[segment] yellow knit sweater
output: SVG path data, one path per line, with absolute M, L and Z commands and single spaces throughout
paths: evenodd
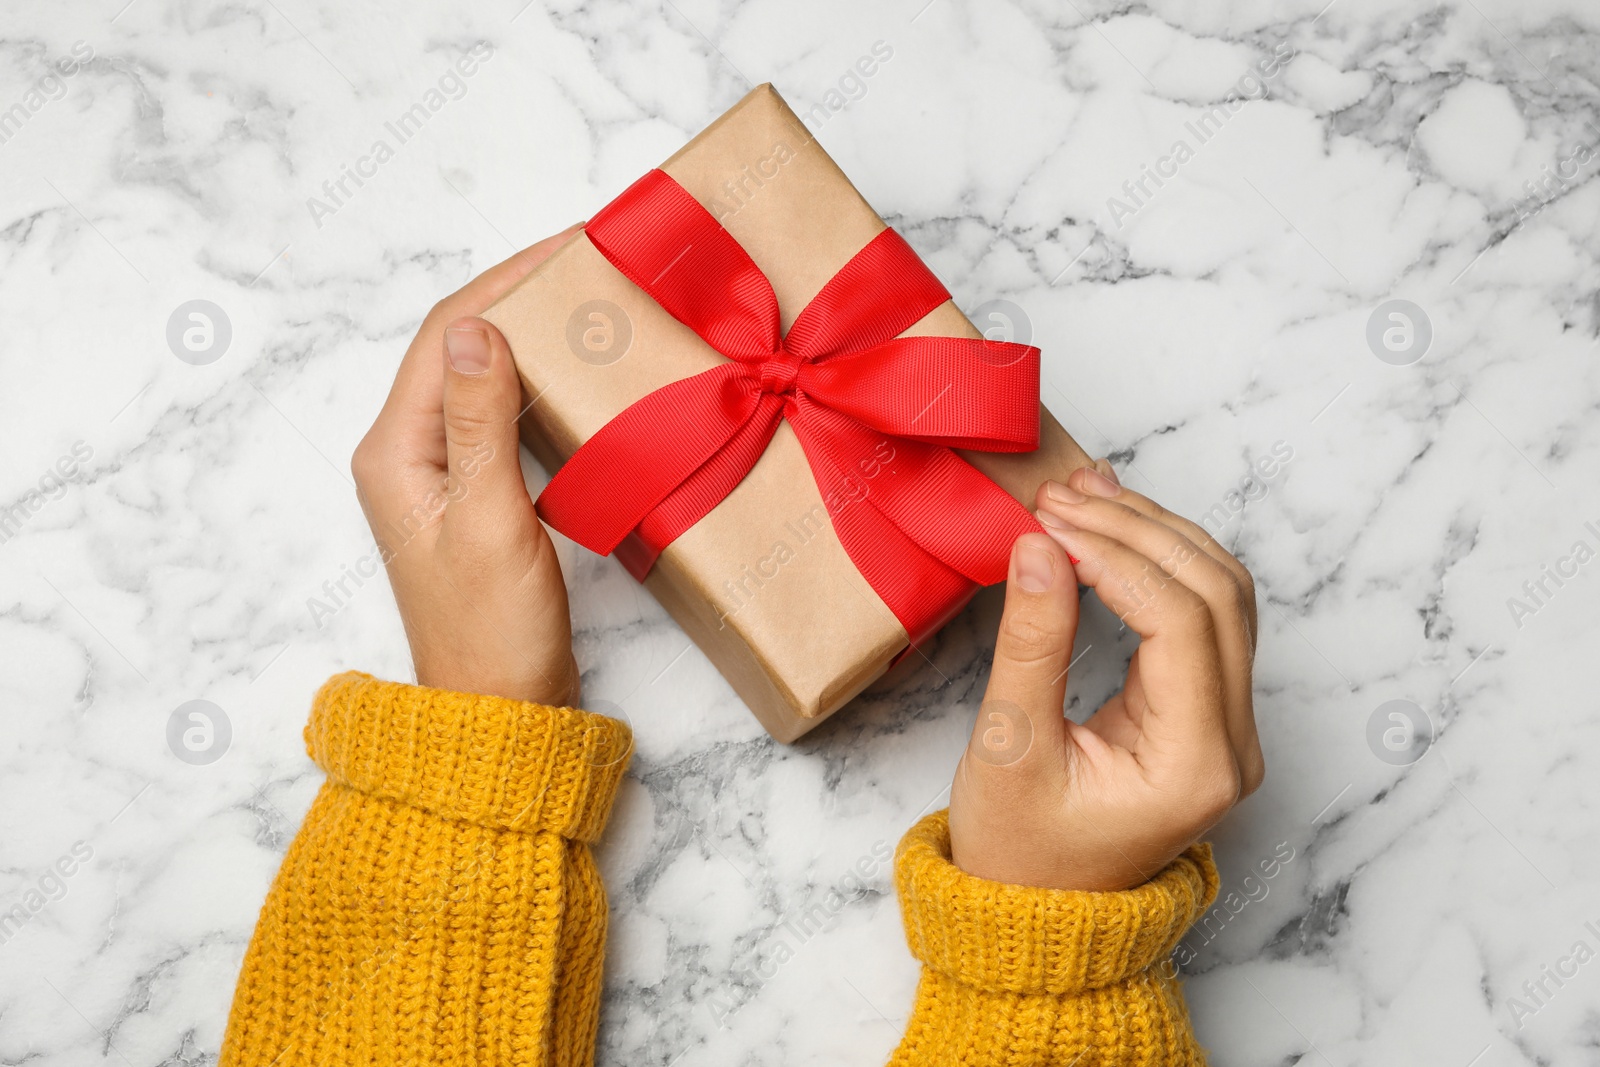
M 581 711 L 388 683 L 354 672 L 334 677 L 318 692 L 305 733 L 308 753 L 328 775 L 274 881 L 243 963 L 218 1067 L 325 1067 L 407 1065 L 586 1065 L 592 1062 L 606 927 L 606 899 L 589 848 L 606 821 L 633 744 L 625 724 Z M 965 874 L 951 864 L 946 814 L 940 811 L 911 828 L 896 854 L 896 877 L 909 947 L 924 968 L 913 1011 L 891 1065 L 1033 1065 L 1145 1067 L 1203 1064 L 1168 958 L 1180 936 L 1216 897 L 1217 877 L 1207 846 L 1193 848 L 1145 886 L 1117 894 L 1055 891 L 991 883 Z

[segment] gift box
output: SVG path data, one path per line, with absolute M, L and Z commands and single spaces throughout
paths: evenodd
M 538 501 L 544 521 L 590 549 L 618 556 L 711 660 L 775 739 L 792 742 L 839 709 L 903 657 L 921 664 L 920 648 L 981 586 L 1004 580 L 1011 542 L 1036 523 L 1026 509 L 1040 483 L 1091 461 L 1038 401 L 1038 349 L 983 339 L 905 242 L 884 223 L 771 86 L 762 84 L 609 206 L 484 314 L 508 337 L 526 392 L 522 439 L 553 479 Z

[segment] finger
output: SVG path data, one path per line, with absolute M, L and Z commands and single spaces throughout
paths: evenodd
M 417 524 L 417 509 L 442 489 L 447 455 L 442 413 L 444 378 L 439 369 L 438 348 L 444 327 L 453 319 L 481 312 L 582 227 L 580 223 L 523 251 L 487 271 L 432 309 L 405 355 L 381 411 L 352 456 L 351 465 L 362 507 L 375 529 L 387 529 L 393 523 Z
M 1095 590 L 1101 601 L 1142 638 L 1139 653 L 1141 688 L 1146 705 L 1141 718 L 1140 750 L 1188 768 L 1214 761 L 1217 751 L 1225 752 L 1231 767 L 1234 761 L 1225 718 L 1226 697 L 1213 621 L 1208 605 L 1198 593 L 1164 573 L 1151 559 L 1110 536 L 1075 528 L 1047 527 L 1051 537 L 1078 559 L 1077 579 Z
M 1248 653 L 1241 658 L 1237 653 L 1237 641 L 1218 641 L 1224 656 L 1244 664 L 1245 688 L 1243 702 L 1229 702 L 1229 735 L 1234 740 L 1244 793 L 1253 792 L 1263 779 L 1265 767 L 1254 716 L 1250 676 L 1259 630 L 1255 586 L 1249 570 L 1230 553 L 1202 526 L 1165 508 L 1141 494 L 1121 487 L 1109 461 L 1102 459 L 1095 462 L 1094 471 L 1106 477 L 1108 483 L 1096 483 L 1087 470 L 1068 478 L 1066 483 L 1080 491 L 1092 493 L 1098 484 L 1100 492 L 1137 511 L 1182 533 L 1233 576 L 1239 591 Z M 1218 616 L 1219 639 L 1225 630 L 1236 625 L 1229 616 Z
M 1122 487 L 1108 460 L 1096 460 L 1093 470 L 1106 478 L 1117 491 L 1106 495 L 1114 495 L 1118 501 L 1149 517 L 1171 526 L 1180 531 L 1233 575 L 1245 595 L 1246 611 L 1252 650 L 1255 646 L 1257 630 L 1257 615 L 1253 579 L 1247 568 L 1230 553 L 1202 526 L 1168 509 L 1139 493 Z M 1067 478 L 1067 484 L 1081 492 L 1091 492 L 1093 480 L 1086 474 L 1075 473 Z
M 1049 482 L 1041 487 L 1035 499 L 1041 522 L 1048 525 L 1064 523 L 1114 538 L 1157 563 L 1158 569 L 1200 593 L 1211 610 L 1226 663 L 1236 676 L 1238 696 L 1247 701 L 1253 648 L 1247 620 L 1248 600 L 1232 570 L 1197 544 L 1181 525 L 1154 516 L 1176 518 L 1145 499 L 1106 480 L 1069 479 L 1069 484 Z M 1073 487 L 1072 480 L 1090 492 Z
M 1063 710 L 1068 668 L 1078 620 L 1077 584 L 1071 563 L 1059 545 L 1039 532 L 1021 535 L 1013 545 L 1006 595 L 988 686 L 969 746 L 969 753 L 984 764 L 1022 765 L 1028 755 L 1059 752 L 1065 735 Z
M 1101 495 L 1090 495 L 1068 484 L 1046 483 L 1037 495 L 1038 518 L 1050 529 L 1063 523 L 1116 540 L 1155 563 L 1160 572 L 1198 593 L 1209 608 L 1214 625 L 1225 700 L 1225 726 L 1247 790 L 1253 790 L 1262 777 L 1262 756 L 1253 711 L 1251 670 L 1253 655 L 1242 592 L 1232 572 L 1196 545 L 1185 533 L 1128 505 L 1132 492 L 1087 478 L 1080 483 Z
M 426 434 L 437 421 L 442 403 L 442 380 L 437 370 L 438 340 L 446 326 L 459 317 L 479 315 L 582 228 L 582 222 L 515 254 L 472 279 L 467 285 L 437 303 L 424 319 L 396 374 L 396 378 L 374 429 L 398 422 L 396 438 L 409 440 L 413 434 Z
M 500 331 L 485 320 L 468 317 L 455 320 L 446 327 L 441 338 L 443 391 L 442 411 L 447 460 L 445 533 L 463 543 L 479 542 L 505 544 L 529 536 L 538 524 L 522 474 L 518 448 L 517 416 L 521 402 L 521 388 L 508 345 Z

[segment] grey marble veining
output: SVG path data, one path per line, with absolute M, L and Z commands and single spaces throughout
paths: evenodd
M 384 579 L 350 580 L 372 548 L 346 470 L 408 340 L 431 303 L 513 250 L 587 215 L 761 80 L 773 80 L 865 193 L 986 325 L 1025 327 L 1046 354 L 1045 402 L 1091 453 L 1112 455 L 1127 483 L 1208 524 L 1258 575 L 1263 633 L 1255 687 L 1269 779 L 1216 832 L 1225 898 L 1181 949 L 1198 1031 L 1218 1064 L 1580 1064 L 1600 1045 L 1595 554 L 1600 553 L 1600 12 L 1584 0 L 1107 5 L 967 2 L 369 3 L 79 0 L 0 13 L 0 359 L 7 395 L 0 427 L 0 1064 L 213 1063 L 241 955 L 271 875 L 320 781 L 299 740 L 312 689 L 341 668 L 409 678 L 404 639 Z M 899 1038 L 914 986 L 885 858 L 912 819 L 941 804 L 985 679 L 999 602 L 985 594 L 927 650 L 930 665 L 875 690 L 794 748 L 773 745 L 703 657 L 619 566 L 562 544 L 587 692 L 624 710 L 639 748 L 601 854 L 614 912 L 601 1064 L 879 1063 Z M 1080 716 L 1114 690 L 1132 645 L 1110 614 L 1090 607 L 1070 698 Z M 231 728 L 220 760 L 187 764 L 169 748 L 169 721 L 191 699 L 215 704 Z M 209 301 L 230 326 L 228 347 L 208 363 L 178 359 L 168 322 L 189 301 Z

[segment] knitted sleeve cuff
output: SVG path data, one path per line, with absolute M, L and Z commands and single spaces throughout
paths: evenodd
M 603 829 L 632 749 L 631 730 L 618 720 L 578 710 L 382 681 L 356 671 L 333 676 L 317 693 L 304 735 L 309 755 L 333 779 L 366 794 L 388 797 L 450 819 L 505 830 L 546 830 L 574 840 L 593 842 Z
M 902 838 L 896 859 L 896 876 L 907 939 L 913 955 L 927 967 L 974 989 L 1020 994 L 1076 994 L 1124 982 L 1169 955 L 1188 928 L 1215 899 L 1219 881 L 1208 844 L 1194 845 L 1144 886 L 1120 892 L 1065 891 L 1004 884 L 967 875 L 952 863 L 947 811 L 939 811 L 921 820 Z

